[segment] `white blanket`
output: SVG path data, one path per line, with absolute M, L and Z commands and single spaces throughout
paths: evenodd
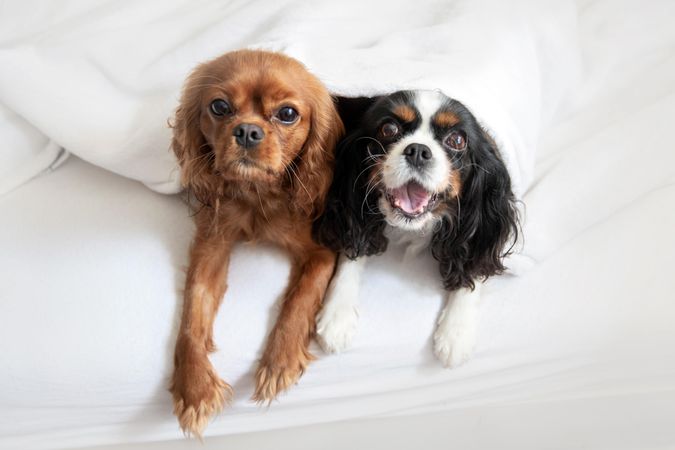
M 360 325 L 352 350 L 340 355 L 324 355 L 313 345 L 317 358 L 296 386 L 266 410 L 248 400 L 253 391 L 252 375 L 288 274 L 287 256 L 269 247 L 237 246 L 231 267 L 229 291 L 217 318 L 214 337 L 219 350 L 210 357 L 219 373 L 236 387 L 234 404 L 215 419 L 207 430 L 207 442 L 218 435 L 334 421 L 453 410 L 454 414 L 439 434 L 420 435 L 405 422 L 396 422 L 420 448 L 445 448 L 661 450 L 675 448 L 675 311 L 673 274 L 675 239 L 675 151 L 671 123 L 675 113 L 675 3 L 667 0 L 643 5 L 630 0 L 584 1 L 579 22 L 585 79 L 565 110 L 543 134 L 532 185 L 524 197 L 527 207 L 524 256 L 533 264 L 527 273 L 493 278 L 484 292 L 477 351 L 468 365 L 444 371 L 432 357 L 430 337 L 443 297 L 432 260 L 421 260 L 412 274 L 393 251 L 369 266 L 363 281 Z M 159 195 L 131 181 L 71 158 L 61 167 L 0 198 L 0 449 L 47 449 L 183 438 L 172 414 L 168 387 L 188 248 L 194 227 L 185 205 L 175 196 Z M 203 12 L 186 7 L 180 13 L 159 15 L 145 25 L 151 29 L 175 18 L 169 30 Z M 25 135 L 14 134 L 14 142 L 41 149 L 49 141 L 25 121 Z M 273 30 L 292 10 L 272 6 L 264 30 Z M 28 15 L 0 33 L 34 34 Z M 64 22 L 62 31 L 97 17 L 92 13 Z M 250 448 L 288 448 L 296 442 L 293 436 L 286 440 Z M 71 13 L 60 6 L 52 12 L 55 22 Z M 427 53 L 416 59 L 408 53 L 399 65 L 418 63 Z M 123 35 L 124 28 L 112 17 L 108 26 Z M 330 437 L 320 442 L 330 448 L 343 441 Z M 514 404 L 531 411 L 528 415 L 512 414 Z M 211 8 L 214 24 L 221 18 Z
M 166 124 L 175 107 L 182 82 L 194 65 L 229 50 L 248 47 L 282 51 L 301 60 L 335 92 L 345 94 L 370 94 L 404 88 L 437 88 L 466 103 L 498 138 L 518 189 L 522 191 L 531 179 L 538 132 L 577 75 L 578 51 L 575 40 L 575 8 L 570 2 L 552 1 L 539 2 L 463 1 L 421 3 L 407 0 L 306 2 L 301 0 L 206 2 L 171 0 L 143 2 L 124 0 L 97 5 L 87 1 L 42 2 L 26 1 L 3 5 L 0 17 L 0 102 L 42 134 L 40 141 L 52 140 L 82 159 L 143 183 L 157 191 L 167 193 L 178 191 L 178 174 L 169 148 L 170 132 Z M 4 173 L 36 173 L 45 166 L 16 156 L 2 160 Z M 27 178 L 23 175 L 4 188 L 5 192 Z M 3 148 L 3 152 L 19 153 L 18 148 Z

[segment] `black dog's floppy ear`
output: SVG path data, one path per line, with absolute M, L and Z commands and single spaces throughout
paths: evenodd
M 334 96 L 334 98 L 338 112 L 346 130 L 346 134 L 349 135 L 355 131 L 361 126 L 363 117 L 366 112 L 380 97 L 378 96 L 368 97 L 366 96 L 356 97 Z
M 336 152 L 336 162 L 333 182 L 329 191 L 324 213 L 315 221 L 313 231 L 315 240 L 325 246 L 337 252 L 341 252 L 351 259 L 367 255 L 379 254 L 386 250 L 387 240 L 384 235 L 385 221 L 377 206 L 378 196 L 373 193 L 373 189 L 369 189 L 369 167 L 372 163 L 373 156 L 367 144 L 370 139 L 361 130 L 357 130 L 341 141 Z
M 432 239 L 432 254 L 440 262 L 440 269 L 445 288 L 451 290 L 463 287 L 474 288 L 474 280 L 486 278 L 504 271 L 503 258 L 509 254 L 518 238 L 519 224 L 516 202 L 511 186 L 511 180 L 507 169 L 501 158 L 495 142 L 477 123 L 476 132 L 470 133 L 468 153 L 470 161 L 461 165 L 463 183 L 457 205 L 457 217 L 445 217 Z
M 384 235 L 385 222 L 382 217 L 375 218 L 367 216 L 376 214 L 381 216 L 377 207 L 377 196 L 371 193 L 367 196 L 368 182 L 367 165 L 369 156 L 366 139 L 358 131 L 345 138 L 339 145 L 336 152 L 336 162 L 333 182 L 329 191 L 324 213 L 314 223 L 314 238 L 323 245 L 337 252 L 341 252 L 351 259 L 366 255 L 378 254 L 386 250 L 387 241 Z
M 335 96 L 337 108 L 348 134 L 337 146 L 335 158 L 334 178 L 329 192 L 324 212 L 314 223 L 314 238 L 320 243 L 335 251 L 344 253 L 347 257 L 354 259 L 360 256 L 378 254 L 386 249 L 387 241 L 384 235 L 384 220 L 378 220 L 371 215 L 380 214 L 377 205 L 378 197 L 368 190 L 368 168 L 373 162 L 373 156 L 368 146 L 369 137 L 363 127 L 363 121 L 365 114 L 380 97 L 351 97 Z

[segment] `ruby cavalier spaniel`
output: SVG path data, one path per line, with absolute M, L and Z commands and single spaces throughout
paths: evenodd
M 332 177 L 334 148 L 344 129 L 330 94 L 318 79 L 309 73 L 301 63 L 279 53 L 245 50 L 232 52 L 198 66 L 187 79 L 172 127 L 174 134 L 172 146 L 181 167 L 182 183 L 199 205 L 195 212 L 196 232 L 191 248 L 185 287 L 183 311 L 175 349 L 174 370 L 170 389 L 180 426 L 186 433 L 200 436 L 210 418 L 224 407 L 232 397 L 232 388 L 218 376 L 207 355 L 215 349 L 212 337 L 214 318 L 227 287 L 227 271 L 233 245 L 238 241 L 268 241 L 286 249 L 292 260 L 290 280 L 277 321 L 270 334 L 256 373 L 254 401 L 268 403 L 298 380 L 312 358 L 308 350 L 309 339 L 315 328 L 315 317 L 334 269 L 336 257 L 334 252 L 316 243 L 312 238 L 312 222 L 321 214 Z

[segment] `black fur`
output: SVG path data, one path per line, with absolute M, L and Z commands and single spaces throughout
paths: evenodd
M 518 215 L 509 175 L 494 142 L 465 106 L 449 97 L 441 109 L 454 113 L 461 121 L 451 129 L 464 131 L 468 139 L 468 148 L 460 152 L 449 152 L 448 156 L 454 168 L 459 169 L 462 186 L 458 201 L 454 196 L 446 195 L 443 199 L 442 217 L 437 225 L 430 246 L 433 257 L 438 260 L 444 287 L 450 291 L 464 286 L 473 289 L 475 280 L 501 273 L 505 270 L 502 260 L 509 253 L 518 236 Z M 339 144 L 336 153 L 336 164 L 333 183 L 329 192 L 325 212 L 315 223 L 315 238 L 324 245 L 351 258 L 382 253 L 386 250 L 388 242 L 384 234 L 386 224 L 377 204 L 381 192 L 377 189 L 367 190 L 372 156 L 387 150 L 388 143 L 379 144 L 374 141 L 379 127 L 384 121 L 391 118 L 394 106 L 401 103 L 412 106 L 413 93 L 401 90 L 388 96 L 373 98 L 369 101 L 361 97 L 347 106 L 338 110 L 353 117 L 343 117 L 343 121 L 348 124 L 347 135 Z M 449 129 L 434 129 L 437 140 L 448 134 Z M 366 110 L 358 111 L 358 104 Z M 416 127 L 416 122 L 405 126 Z
M 449 207 L 456 212 L 443 218 L 431 241 L 431 253 L 438 262 L 445 289 L 452 290 L 462 287 L 474 288 L 474 280 L 486 278 L 504 272 L 503 257 L 510 253 L 519 231 L 518 215 L 508 173 L 491 138 L 480 128 L 473 131 L 473 144 L 470 136 L 467 162 L 462 161 L 461 177 L 463 185 L 459 201 L 453 200 Z
M 341 252 L 351 259 L 363 256 L 382 253 L 386 250 L 387 240 L 383 233 L 386 224 L 383 217 L 378 211 L 377 203 L 378 195 L 366 195 L 368 182 L 367 165 L 368 154 L 367 139 L 363 139 L 364 132 L 352 130 L 338 145 L 336 152 L 334 178 L 328 194 L 326 205 L 323 214 L 314 222 L 314 238 L 323 245 L 337 252 Z
M 368 110 L 379 97 L 352 97 L 336 96 L 335 99 L 338 112 L 343 122 L 347 134 L 359 127 L 362 121 L 364 113 Z

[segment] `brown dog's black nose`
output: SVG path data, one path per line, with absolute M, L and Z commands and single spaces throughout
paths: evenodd
M 265 134 L 261 127 L 253 124 L 240 124 L 234 128 L 233 133 L 238 144 L 246 149 L 254 148 L 264 139 Z
M 409 164 L 417 168 L 420 168 L 424 166 L 430 161 L 432 157 L 432 153 L 430 149 L 426 145 L 413 143 L 409 145 L 405 148 L 403 152 Z

